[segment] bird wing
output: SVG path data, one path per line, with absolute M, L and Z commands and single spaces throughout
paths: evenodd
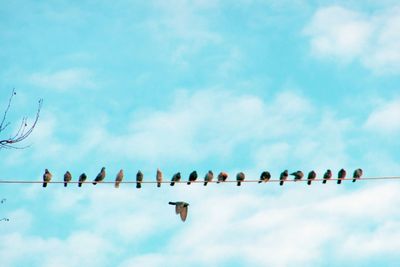
M 175 210 L 177 215 L 178 214 L 181 213 L 183 206 L 183 204 L 176 204 Z
M 188 207 L 187 206 L 185 207 L 183 206 L 180 213 L 181 220 L 184 221 L 186 220 L 188 211 Z

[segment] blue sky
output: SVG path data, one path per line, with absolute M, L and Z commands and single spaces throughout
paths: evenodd
M 394 1 L 290 1 L 224 0 L 155 1 L 81 1 L 74 3 L 67 1 L 1 1 L 0 9 L 0 107 L 5 107 L 12 88 L 18 90 L 9 115 L 12 132 L 21 116 L 28 115 L 32 121 L 39 97 L 45 99 L 39 124 L 26 143 L 32 146 L 23 150 L 1 150 L 0 175 L 2 179 L 40 180 L 45 168 L 49 168 L 57 181 L 69 169 L 75 179 L 84 171 L 92 180 L 103 165 L 107 167 L 107 180 L 113 180 L 122 167 L 126 180 L 133 180 L 138 169 L 142 170 L 146 179 L 153 179 L 159 166 L 167 179 L 180 170 L 185 180 L 195 168 L 202 178 L 208 170 L 228 171 L 231 180 L 238 171 L 244 171 L 248 179 L 256 179 L 265 168 L 276 178 L 283 169 L 309 171 L 313 169 L 320 175 L 329 167 L 336 173 L 342 166 L 350 172 L 359 167 L 363 168 L 365 176 L 391 176 L 400 174 L 400 6 Z M 44 190 L 38 185 L 1 185 L 0 197 L 8 200 L 0 206 L 0 218 L 9 217 L 11 222 L 0 222 L 0 257 L 4 266 L 177 266 L 395 266 L 399 259 L 400 239 L 399 186 L 396 181 L 369 182 L 321 185 L 288 184 L 281 188 L 276 185 L 244 184 L 240 189 L 233 184 L 203 186 L 199 184 L 157 187 L 145 184 L 140 192 L 131 185 L 123 185 L 118 190 L 109 185 L 75 187 L 51 184 Z M 190 203 L 188 220 L 182 224 L 167 202 L 172 200 L 184 200 Z

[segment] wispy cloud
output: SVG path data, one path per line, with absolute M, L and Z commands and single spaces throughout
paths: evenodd
M 378 133 L 391 135 L 396 134 L 400 132 L 400 99 L 395 99 L 382 103 L 371 112 L 365 124 L 366 128 L 372 131 L 378 132 Z

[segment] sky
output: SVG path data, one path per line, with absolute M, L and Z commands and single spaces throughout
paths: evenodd
M 51 170 L 54 181 L 61 181 L 66 170 L 71 171 L 74 181 L 84 171 L 92 181 L 102 166 L 106 167 L 106 181 L 113 181 L 119 170 L 124 169 L 126 181 L 133 181 L 138 170 L 143 171 L 145 180 L 154 180 L 157 168 L 162 169 L 166 181 L 178 170 L 185 181 L 194 169 L 202 179 L 208 170 L 228 172 L 231 181 L 240 170 L 246 174 L 246 179 L 258 179 L 261 171 L 268 170 L 276 179 L 283 170 L 316 171 L 319 177 L 329 168 L 336 175 L 340 168 L 345 168 L 350 176 L 355 168 L 363 168 L 365 177 L 400 175 L 400 6 L 397 1 L 323 1 L 227 0 L 71 1 L 4 1 L 0 3 L 0 111 L 5 109 L 13 87 L 17 92 L 8 115 L 11 125 L 0 137 L 8 136 L 17 129 L 21 118 L 27 115 L 32 124 L 39 99 L 44 101 L 37 127 L 24 143 L 28 148 L 20 150 L 0 149 L 0 179 L 41 181 L 45 167 Z M 32 266 L 86 267 L 184 266 L 396 266 L 400 259 L 400 183 L 394 181 L 368 181 L 320 184 L 290 183 L 284 185 L 244 183 L 240 188 L 233 184 L 179 184 L 175 186 L 146 184 L 138 191 L 133 184 L 122 184 L 118 190 L 110 184 L 85 184 L 80 189 L 74 183 L 65 188 L 60 184 L 50 184 L 45 190 L 38 184 L 0 185 L 0 218 L 10 218 L 8 222 L 0 221 L 0 265 L 7 267 Z M 182 223 L 168 202 L 182 200 L 190 203 L 187 221 Z

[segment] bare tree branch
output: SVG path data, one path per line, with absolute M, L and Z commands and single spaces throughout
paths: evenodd
M 0 149 L 23 149 L 27 147 L 26 145 L 22 147 L 17 145 L 19 143 L 25 140 L 33 131 L 39 119 L 41 109 L 43 103 L 43 99 L 40 99 L 39 101 L 35 119 L 32 125 L 28 128 L 28 121 L 27 117 L 23 117 L 20 125 L 18 129 L 15 134 L 11 135 L 8 139 L 0 139 Z M 13 97 L 16 95 L 15 89 L 13 89 L 10 97 L 0 125 L 0 133 L 4 131 L 10 124 L 10 122 L 6 122 L 8 113 L 10 109 Z

